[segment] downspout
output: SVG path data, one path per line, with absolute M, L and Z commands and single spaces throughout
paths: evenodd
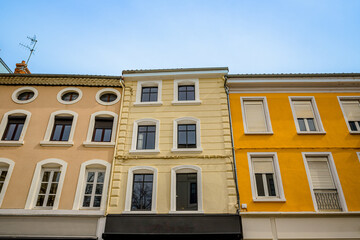
M 236 190 L 237 200 L 237 213 L 241 212 L 240 211 L 240 199 L 238 185 L 237 172 L 236 161 L 234 143 L 233 132 L 232 125 L 232 121 L 230 108 L 229 93 L 229 89 L 227 85 L 227 77 L 225 74 L 225 77 L 224 86 L 227 97 L 227 101 L 229 120 L 230 124 L 231 140 L 232 149 L 233 161 L 233 167 L 234 173 L 233 171 L 234 177 Z

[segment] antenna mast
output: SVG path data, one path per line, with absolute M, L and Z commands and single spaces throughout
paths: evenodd
M 27 37 L 31 42 L 30 41 L 30 45 L 31 46 L 20 43 L 18 44 L 30 50 L 30 54 L 27 60 L 26 64 L 28 64 L 28 63 L 30 59 L 30 58 L 35 50 L 35 47 L 38 40 L 37 41 L 36 36 L 35 34 L 32 38 L 28 36 Z

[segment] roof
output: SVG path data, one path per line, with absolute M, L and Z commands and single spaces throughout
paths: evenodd
M 204 68 L 180 68 L 162 69 L 144 69 L 128 70 L 124 70 L 123 69 L 122 74 L 144 73 L 150 73 L 173 72 L 184 72 L 203 71 L 216 71 L 220 70 L 225 71 L 229 71 L 228 68 L 229 67 L 206 67 Z
M 63 86 L 100 86 L 119 87 L 121 86 L 120 82 L 121 76 L 113 76 L 91 75 L 84 75 L 62 74 L 8 74 L 0 73 L 0 84 L 5 85 L 40 85 Z
M 271 74 L 230 74 L 226 77 L 231 78 L 304 78 L 323 77 L 360 77 L 360 73 L 285 73 L 287 74 L 281 73 L 273 73 Z

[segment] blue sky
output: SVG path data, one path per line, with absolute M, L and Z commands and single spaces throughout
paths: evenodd
M 29 64 L 29 68 L 32 73 L 121 75 L 121 70 L 130 69 L 200 67 L 217 67 L 228 66 L 231 74 L 242 73 L 308 73 L 341 72 L 360 72 L 360 0 L 284 0 L 280 1 L 204 0 L 171 0 L 97 1 L 77 1 L 73 0 L 49 1 L 3 0 L 0 7 L 0 56 L 12 70 L 16 63 L 27 59 L 29 52 L 18 43 L 30 43 L 26 37 L 36 35 L 38 39 L 37 49 Z

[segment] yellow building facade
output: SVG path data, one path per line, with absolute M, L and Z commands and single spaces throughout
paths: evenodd
M 175 237 L 202 238 L 230 237 L 238 240 L 241 236 L 241 228 L 237 208 L 237 197 L 234 176 L 230 129 L 226 95 L 224 89 L 224 77 L 227 73 L 227 68 L 205 68 L 203 69 L 176 69 L 123 71 L 125 90 L 115 157 L 112 173 L 106 224 L 104 239 L 110 239 L 118 237 L 129 238 L 136 236 L 163 238 Z
M 244 239 L 360 239 L 360 141 L 359 137 L 360 103 L 360 74 L 283 74 L 281 75 L 228 75 L 227 85 L 230 92 L 229 96 L 232 122 L 241 211 Z

